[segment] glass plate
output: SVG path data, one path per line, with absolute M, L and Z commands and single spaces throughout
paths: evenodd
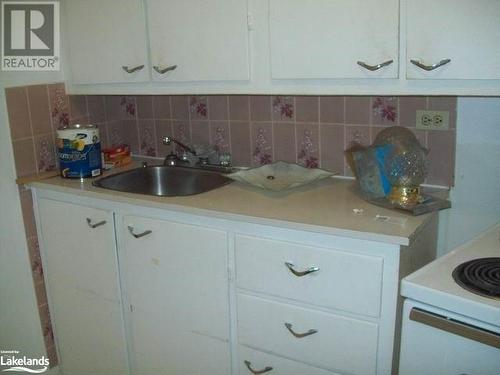
M 279 161 L 272 164 L 265 165 L 255 168 L 239 171 L 226 176 L 232 179 L 267 190 L 276 191 L 282 191 L 298 187 L 335 175 L 336 173 L 331 172 L 316 168 L 314 169 L 306 168 L 296 164 Z

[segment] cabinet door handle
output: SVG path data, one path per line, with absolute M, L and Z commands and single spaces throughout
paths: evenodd
M 308 331 L 304 333 L 298 333 L 293 330 L 293 327 L 291 323 L 285 323 L 284 325 L 293 336 L 297 338 L 303 338 L 314 334 L 318 332 L 316 329 L 311 329 Z
M 107 223 L 106 222 L 105 220 L 96 223 L 92 223 L 92 220 L 90 218 L 86 218 L 86 221 L 89 227 L 93 229 L 94 229 Z
M 175 70 L 177 67 L 177 65 L 173 65 L 171 66 L 167 66 L 169 67 L 162 68 L 158 66 L 153 66 L 153 68 L 157 73 L 161 74 L 165 74 L 166 72 Z
M 273 367 L 268 366 L 266 367 L 262 370 L 256 370 L 252 369 L 250 361 L 245 360 L 244 362 L 246 366 L 251 373 L 256 375 L 261 374 L 263 374 L 269 372 L 273 370 Z
M 127 67 L 129 66 L 122 66 L 122 69 L 126 72 L 130 74 L 134 73 L 134 72 L 142 70 L 144 67 L 144 65 L 140 65 L 132 68 Z
M 298 271 L 294 269 L 294 264 L 290 262 L 285 262 L 286 267 L 292 272 L 295 276 L 300 277 L 316 272 L 320 271 L 319 267 L 311 267 L 306 270 L 302 271 Z
M 435 64 L 431 65 L 426 65 L 420 62 L 419 60 L 411 59 L 410 62 L 420 68 L 427 71 L 432 71 L 438 68 L 451 62 L 451 59 L 444 59 Z
M 393 63 L 393 60 L 389 60 L 382 63 L 375 65 L 370 65 L 362 61 L 357 61 L 357 64 L 368 70 L 373 71 L 379 70 L 380 69 Z
M 152 231 L 151 230 L 147 230 L 143 232 L 138 234 L 134 233 L 134 228 L 131 226 L 129 226 L 127 227 L 131 235 L 135 237 L 135 238 L 139 238 L 143 237 L 152 233 Z

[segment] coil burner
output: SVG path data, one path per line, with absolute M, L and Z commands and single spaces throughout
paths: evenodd
M 452 274 L 455 281 L 462 287 L 476 294 L 489 298 L 500 299 L 500 257 L 493 257 L 489 258 L 481 258 L 472 260 L 461 264 L 455 268 Z

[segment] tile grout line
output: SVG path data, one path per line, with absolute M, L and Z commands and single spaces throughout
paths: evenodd
M 28 89 L 31 86 L 28 86 L 24 88 L 25 92 L 25 93 L 28 106 L 28 114 L 30 125 L 31 133 L 32 137 L 31 137 L 33 149 L 33 153 L 35 161 L 35 173 L 38 173 L 38 161 L 35 143 L 35 137 L 33 125 L 33 121 L 31 113 L 31 102 L 29 98 Z
M 230 96 L 226 95 L 226 102 L 227 110 L 226 110 L 228 130 L 228 139 L 229 137 L 228 144 L 229 152 L 231 156 L 231 164 L 232 162 L 232 139 L 231 124 L 229 120 L 229 114 L 230 116 L 229 109 L 229 97 Z
M 293 100 L 294 115 L 293 118 L 294 133 L 295 145 L 295 163 L 298 164 L 299 164 L 298 153 L 299 153 L 298 148 L 298 138 L 297 117 L 296 97 L 294 95 Z
M 209 147 L 212 141 L 212 122 L 210 114 L 210 108 L 208 96 L 201 96 L 205 98 L 206 98 L 206 102 L 207 116 L 205 120 L 208 124 L 208 145 Z
M 347 162 L 345 156 L 345 151 L 347 147 L 347 134 L 346 107 L 346 103 L 347 99 L 344 95 L 342 100 L 343 104 L 343 126 L 344 130 L 343 135 L 344 140 L 343 141 L 343 151 L 342 149 L 343 157 L 343 176 L 346 176 L 347 172 Z
M 322 141 L 321 143 L 322 137 L 321 116 L 321 103 L 320 96 L 317 97 L 318 111 L 318 161 L 318 167 L 322 169 Z
M 170 117 L 169 121 L 170 133 L 169 135 L 172 137 L 174 136 L 174 123 L 172 119 L 173 112 L 172 99 L 172 95 L 169 95 L 168 97 Z M 173 146 L 170 149 L 172 153 L 173 151 Z
M 152 121 L 153 141 L 154 143 L 154 153 L 156 157 L 157 157 L 159 153 L 158 144 L 157 131 L 156 127 L 156 123 L 155 116 L 156 118 L 155 103 L 155 98 L 156 96 L 151 95 L 151 108 L 153 116 L 153 117 L 154 118 L 149 120 Z
M 253 126 L 251 110 L 251 96 L 247 96 L 248 119 L 248 126 L 250 142 L 250 157 L 249 162 L 250 160 L 250 166 L 253 166 L 253 149 L 254 151 L 253 144 Z
M 273 109 L 274 111 L 273 104 L 273 96 L 270 96 L 271 104 L 271 156 L 272 154 L 271 159 L 272 162 L 276 161 L 275 158 L 275 148 L 274 129 L 274 124 L 275 122 L 273 114 Z
M 139 128 L 138 105 L 137 107 L 137 96 L 134 95 L 133 97 L 135 108 L 135 123 L 137 135 L 137 139 L 138 145 L 137 143 L 138 149 L 138 154 L 141 155 L 142 155 L 141 139 L 141 136 Z
M 188 120 L 188 128 L 190 143 L 192 143 L 192 121 L 191 111 L 190 104 L 191 97 L 189 94 L 187 97 L 187 102 Z

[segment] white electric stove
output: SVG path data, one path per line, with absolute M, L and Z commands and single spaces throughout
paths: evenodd
M 404 375 L 500 375 L 500 223 L 471 241 L 403 279 L 401 286 L 401 295 L 406 298 L 404 303 L 399 374 Z

